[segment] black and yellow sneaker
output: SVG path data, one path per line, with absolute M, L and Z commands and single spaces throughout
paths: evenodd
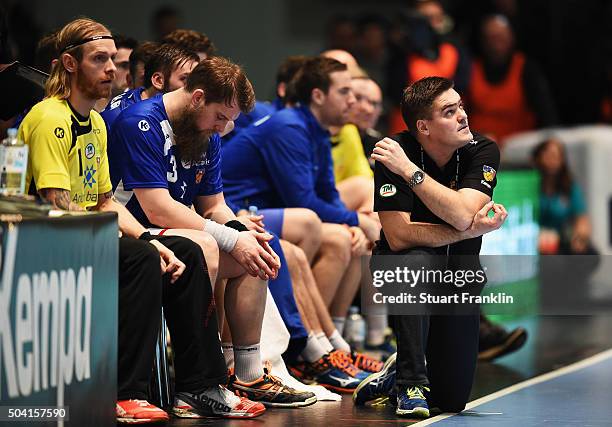
M 259 402 L 268 407 L 291 407 L 291 408 L 308 406 L 313 404 L 318 400 L 313 392 L 303 392 L 284 385 L 280 379 L 269 374 L 269 370 L 264 367 L 264 375 L 255 381 L 248 383 L 239 381 L 235 375 L 231 376 L 229 381 L 228 388 L 240 397 L 244 397 L 255 402 Z

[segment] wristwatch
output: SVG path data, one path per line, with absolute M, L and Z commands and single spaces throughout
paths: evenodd
M 425 175 L 423 171 L 418 169 L 414 172 L 412 176 L 408 181 L 407 183 L 409 188 L 411 189 L 418 184 L 419 184 L 424 181 Z

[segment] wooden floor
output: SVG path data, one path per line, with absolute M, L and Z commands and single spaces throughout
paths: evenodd
M 607 314 L 588 316 L 543 316 L 523 319 L 517 323 L 527 328 L 530 335 L 528 342 L 519 352 L 505 357 L 493 363 L 481 363 L 478 367 L 471 401 L 525 380 L 584 359 L 602 351 L 612 348 L 612 315 Z M 319 402 L 307 408 L 282 410 L 278 409 L 270 409 L 263 415 L 253 420 L 183 420 L 173 419 L 169 425 L 174 426 L 280 426 L 323 426 L 327 427 L 346 426 L 400 426 L 412 424 L 418 420 L 400 419 L 395 417 L 393 408 L 354 408 L 349 394 L 340 402 Z M 598 397 L 612 403 L 612 395 Z M 584 425 L 588 425 L 588 420 L 584 420 Z M 524 423 L 520 427 L 528 427 Z

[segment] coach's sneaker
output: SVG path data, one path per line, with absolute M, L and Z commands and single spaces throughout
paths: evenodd
M 379 398 L 391 395 L 394 389 L 396 376 L 396 363 L 397 353 L 393 353 L 387 360 L 380 371 L 370 375 L 360 383 L 353 394 L 353 399 L 356 405 L 360 406 Z
M 246 398 L 237 396 L 223 386 L 216 385 L 207 388 L 198 393 L 184 392 L 176 392 L 175 401 L 172 411 L 173 415 L 182 418 L 226 418 L 245 419 L 257 417 L 265 412 L 265 408 L 261 403 L 253 402 Z
M 235 375 L 230 378 L 228 388 L 238 396 L 245 397 L 253 401 L 262 403 L 263 405 L 271 407 L 302 407 L 314 404 L 317 400 L 315 394 L 310 392 L 302 392 L 286 386 L 282 383 L 280 379 L 269 374 L 269 370 L 264 367 L 264 375 L 255 381 L 248 383 L 239 381 Z
M 430 417 L 430 411 L 426 399 L 424 395 L 424 391 L 429 391 L 429 388 L 425 386 L 414 386 L 408 388 L 402 392 L 398 393 L 397 402 L 396 415 L 403 416 L 411 416 L 425 418 Z
M 134 424 L 157 423 L 167 422 L 169 418 L 168 414 L 161 409 L 151 404 L 145 400 L 131 399 L 129 400 L 124 400 L 116 402 L 116 422 L 123 424 Z

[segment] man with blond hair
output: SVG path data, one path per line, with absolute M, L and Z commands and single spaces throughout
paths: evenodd
M 226 380 L 226 371 L 219 340 L 211 288 L 207 278 L 205 261 L 200 247 L 190 240 L 178 237 L 154 237 L 120 204 L 112 196 L 106 148 L 106 130 L 103 120 L 93 108 L 98 99 L 109 96 L 116 69 L 113 59 L 117 51 L 110 31 L 100 23 L 84 18 L 70 22 L 58 34 L 59 62 L 54 66 L 46 87 L 46 99 L 34 106 L 21 125 L 18 135 L 29 145 L 31 154 L 27 177 L 29 190 L 60 209 L 116 212 L 122 236 L 119 240 L 118 398 L 116 413 L 118 422 L 140 423 L 167 421 L 169 415 L 146 401 L 162 304 L 166 315 L 175 353 L 176 392 L 198 398 L 193 412 L 200 416 L 253 417 L 261 414 L 266 409 L 261 405 L 232 395 L 222 385 Z

